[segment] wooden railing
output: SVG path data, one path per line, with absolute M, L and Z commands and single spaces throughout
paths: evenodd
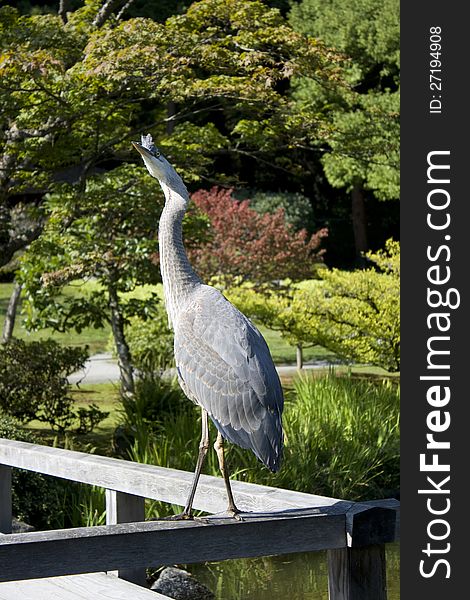
M 226 499 L 223 479 L 202 475 L 194 501 L 194 508 L 214 514 L 201 521 L 145 521 L 144 501 L 148 498 L 183 506 L 193 478 L 192 473 L 22 442 L 0 439 L 0 532 L 11 533 L 11 468 L 19 468 L 106 488 L 107 525 L 41 532 L 0 535 L 0 581 L 7 581 L 116 570 L 122 578 L 144 585 L 145 567 L 324 550 L 328 550 L 329 600 L 386 600 L 385 559 L 385 544 L 399 539 L 399 503 L 393 500 L 359 503 L 234 481 L 233 490 L 237 505 L 244 512 L 242 521 L 224 517 Z

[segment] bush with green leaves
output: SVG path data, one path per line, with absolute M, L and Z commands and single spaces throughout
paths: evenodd
M 291 345 L 307 347 L 318 343 L 309 336 L 305 336 L 305 330 L 302 319 L 294 310 L 294 300 L 299 287 L 303 289 L 306 284 L 316 284 L 316 280 L 308 280 L 295 285 L 290 282 L 276 288 L 258 290 L 249 283 L 230 288 L 225 293 L 229 300 L 242 312 L 259 323 L 272 330 L 279 331 L 284 339 Z
M 126 337 L 132 358 L 133 366 L 142 374 L 146 377 L 158 376 L 167 369 L 174 366 L 173 339 L 173 334 L 168 325 L 168 318 L 163 303 L 159 303 L 153 312 L 151 318 L 144 320 L 137 317 L 130 319 L 129 325 L 125 328 Z
M 156 377 L 152 378 L 145 378 L 137 380 L 135 395 L 122 397 L 122 408 L 123 424 L 133 430 L 141 424 L 154 431 L 160 428 L 162 420 L 168 416 L 172 417 L 186 409 L 191 403 L 185 396 L 175 378 L 167 378 Z
M 69 429 L 78 417 L 80 432 L 87 431 L 108 415 L 96 407 L 82 408 L 78 414 L 74 410 L 74 402 L 70 394 L 70 387 L 67 377 L 83 367 L 88 355 L 87 349 L 82 347 L 62 346 L 51 339 L 29 342 L 18 339 L 14 339 L 0 346 L 0 409 L 5 413 L 15 418 L 23 424 L 35 420 L 49 424 L 51 428 L 61 433 Z
M 293 313 L 302 321 L 306 336 L 311 338 L 340 357 L 349 361 L 375 365 L 392 372 L 400 371 L 400 247 L 398 242 L 388 239 L 385 250 L 366 254 L 371 266 L 367 269 L 348 271 L 323 269 L 320 273 L 322 281 L 307 288 L 300 288 L 293 298 Z
M 121 395 L 121 422 L 114 432 L 113 445 L 115 453 L 128 458 L 128 453 L 131 447 L 136 446 L 143 447 L 147 445 L 147 440 L 153 437 L 157 432 L 161 432 L 167 420 L 179 418 L 182 414 L 192 410 L 192 404 L 183 393 L 175 378 L 160 377 L 154 375 L 137 379 L 134 395 Z
M 250 199 L 250 207 L 260 214 L 270 213 L 274 214 L 279 208 L 283 209 L 286 223 L 292 225 L 296 231 L 306 228 L 308 231 L 313 232 L 316 226 L 312 204 L 309 198 L 298 192 L 267 191 L 267 192 L 258 190 L 253 192 L 243 190 L 235 194 L 236 198 L 241 200 Z

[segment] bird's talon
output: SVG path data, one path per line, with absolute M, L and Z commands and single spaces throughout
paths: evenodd
M 229 508 L 227 511 L 228 515 L 233 518 L 239 521 L 243 521 L 243 517 L 241 515 L 241 511 L 235 507 L 236 508 Z
M 206 524 L 210 524 L 211 522 L 209 518 L 207 517 L 194 517 L 194 520 L 198 522 Z

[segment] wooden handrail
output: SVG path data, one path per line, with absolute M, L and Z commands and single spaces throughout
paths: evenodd
M 117 491 L 184 506 L 194 475 L 188 472 L 57 448 L 0 438 L 0 464 L 33 471 L 70 480 L 98 486 Z M 352 506 L 353 502 L 243 482 L 233 481 L 233 489 L 239 509 L 246 511 L 269 511 L 289 508 L 322 507 L 330 511 L 343 513 Z M 222 478 L 202 475 L 198 487 L 194 503 L 195 509 L 213 513 L 224 511 L 226 507 L 225 486 Z
M 0 536 L 0 581 L 7 580 L 53 576 L 107 570 L 188 563 L 280 554 L 342 547 L 346 545 L 344 515 L 320 515 L 306 511 L 299 515 L 289 514 L 264 517 L 248 516 L 243 522 L 226 518 L 209 518 L 205 521 L 155 521 L 42 532 L 37 532 Z

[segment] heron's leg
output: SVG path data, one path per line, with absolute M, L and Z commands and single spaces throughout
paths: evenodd
M 191 518 L 192 506 L 203 464 L 209 448 L 209 438 L 208 415 L 206 410 L 202 408 L 202 432 L 199 447 L 199 453 L 192 486 L 183 513 L 179 516 L 182 518 Z
M 237 516 L 241 511 L 236 507 L 232 493 L 229 475 L 225 460 L 224 449 L 224 438 L 219 431 L 216 441 L 214 445 L 217 455 L 221 472 L 223 476 L 227 493 L 228 499 L 228 507 L 227 512 L 231 514 L 236 518 L 241 518 Z

